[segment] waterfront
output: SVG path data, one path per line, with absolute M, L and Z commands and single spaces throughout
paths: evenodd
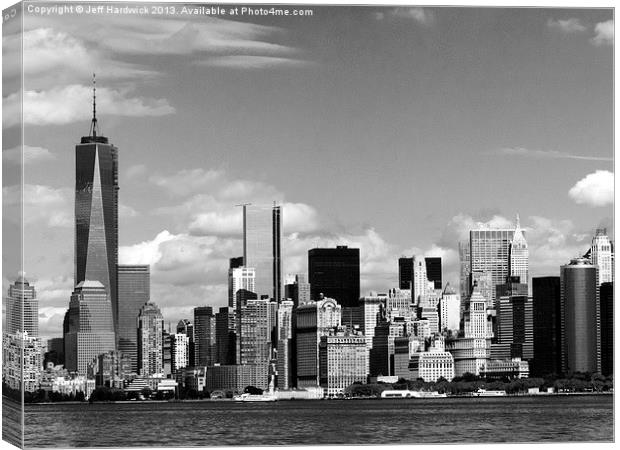
M 232 445 L 369 444 L 519 442 L 563 442 L 574 441 L 609 442 L 613 440 L 613 395 L 582 395 L 578 396 L 562 396 L 388 400 L 312 401 L 283 401 L 267 404 L 247 404 L 207 401 L 170 403 L 158 402 L 138 402 L 110 404 L 47 404 L 26 406 L 25 447 L 40 447 L 213 446 Z

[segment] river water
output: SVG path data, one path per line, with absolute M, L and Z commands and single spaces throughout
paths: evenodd
M 202 401 L 177 403 L 155 402 L 137 402 L 110 404 L 61 404 L 27 405 L 25 416 L 25 447 L 77 447 L 182 446 L 342 444 L 488 443 L 493 442 L 552 442 L 585 441 L 609 442 L 613 440 L 613 397 L 609 395 L 574 396 L 363 400 L 317 401 L 283 401 L 272 403 L 236 403 L 228 401 Z

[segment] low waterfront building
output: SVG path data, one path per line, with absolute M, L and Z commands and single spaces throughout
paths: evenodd
M 132 378 L 133 370 L 133 362 L 132 357 L 128 354 L 117 351 L 110 351 L 96 356 L 88 368 L 88 378 L 95 379 L 95 383 L 97 387 L 102 386 L 113 388 L 123 388 L 126 382 Z
M 206 389 L 210 392 L 214 390 L 232 391 L 235 393 L 242 393 L 247 386 L 255 386 L 256 376 L 257 371 L 255 366 L 249 365 L 216 365 L 207 367 L 206 378 Z
M 511 379 L 520 378 L 529 378 L 529 365 L 528 361 L 522 360 L 519 358 L 513 358 L 511 359 L 492 359 L 488 361 L 486 367 L 480 371 L 480 376 L 485 378 L 498 379 L 507 378 Z
M 367 357 L 365 337 L 360 333 L 356 333 L 345 328 L 336 329 L 326 336 L 322 336 L 319 346 L 319 365 L 320 385 L 324 390 L 326 396 L 341 395 L 347 387 L 356 382 L 365 382 L 367 375 L 366 371 Z
M 88 400 L 91 394 L 95 389 L 95 379 L 89 379 L 85 376 L 71 376 L 67 370 L 61 365 L 55 365 L 50 362 L 42 373 L 41 378 L 40 388 L 49 392 L 57 392 L 62 394 L 75 396 L 80 392 L 84 393 L 85 399 Z
M 23 385 L 24 392 L 33 392 L 39 389 L 39 385 L 41 380 L 42 365 L 42 346 L 39 338 L 29 336 L 28 331 L 3 335 L 3 382 L 12 389 L 21 390 Z

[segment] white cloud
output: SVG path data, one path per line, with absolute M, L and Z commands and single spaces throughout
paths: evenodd
M 195 65 L 210 67 L 216 67 L 236 69 L 270 69 L 282 67 L 288 67 L 292 68 L 299 67 L 305 67 L 314 63 L 298 59 L 278 57 L 249 55 L 229 55 L 216 57 L 196 62 Z
M 48 149 L 41 147 L 36 147 L 25 145 L 22 147 L 16 147 L 2 151 L 3 159 L 4 163 L 19 164 L 25 164 L 25 165 L 53 160 L 55 157 Z
M 596 24 L 595 29 L 595 36 L 591 40 L 592 44 L 596 46 L 613 45 L 614 37 L 614 23 L 612 19 L 608 21 Z
M 222 179 L 224 174 L 223 171 L 215 170 L 205 170 L 201 168 L 182 170 L 172 175 L 152 175 L 149 179 L 150 182 L 166 190 L 173 195 L 182 196 L 199 192 L 203 192 L 208 189 L 216 187 L 218 181 Z
M 53 88 L 47 91 L 25 91 L 23 95 L 23 123 L 29 125 L 59 125 L 71 123 L 83 119 L 85 111 L 89 111 L 92 103 L 92 87 L 77 85 L 71 85 L 65 87 Z M 129 92 L 125 90 L 114 90 L 100 87 L 97 91 L 97 106 L 99 114 L 109 114 L 119 116 L 143 117 L 148 116 L 161 116 L 175 113 L 175 109 L 164 99 L 156 99 L 130 96 Z M 3 125 L 9 127 L 20 123 L 20 95 L 16 93 L 8 96 L 5 100 L 5 111 L 3 115 Z
M 565 20 L 557 19 L 559 20 L 551 19 L 548 20 L 547 25 L 549 28 L 561 31 L 565 33 L 577 33 L 585 31 L 587 28 L 583 25 L 579 19 L 575 18 L 571 18 Z
M 411 20 L 423 25 L 430 25 L 434 23 L 435 19 L 434 14 L 428 9 L 417 7 L 396 7 L 386 11 L 376 12 L 374 17 L 378 20 L 383 20 L 387 18 L 393 18 Z
M 612 157 L 604 157 L 580 155 L 576 155 L 555 150 L 535 150 L 519 147 L 507 147 L 484 153 L 485 154 L 493 154 L 503 156 L 517 156 L 536 159 L 572 159 L 579 160 L 602 161 L 612 161 Z
M 135 209 L 130 206 L 121 203 L 120 205 L 119 203 L 119 216 L 123 218 L 132 218 L 136 217 L 140 215 Z
M 568 196 L 578 204 L 583 204 L 595 207 L 599 207 L 613 204 L 614 198 L 614 173 L 604 170 L 597 170 L 596 172 L 589 174 L 585 177 L 577 182 L 569 191 Z
M 130 246 L 123 246 L 119 248 L 119 264 L 148 264 L 153 265 L 160 260 L 162 255 L 159 249 L 161 243 L 174 239 L 175 236 L 170 233 L 166 230 L 164 230 L 157 235 L 152 241 L 146 241 Z
M 3 202 L 5 206 L 11 209 L 16 208 L 18 212 L 23 203 L 23 211 L 24 225 L 29 225 L 37 223 L 44 223 L 51 227 L 69 227 L 73 226 L 73 206 L 72 199 L 73 191 L 68 188 L 53 188 L 49 186 L 41 185 L 25 184 L 22 189 L 17 185 L 3 187 Z M 7 214 L 7 220 L 18 219 L 12 214 Z

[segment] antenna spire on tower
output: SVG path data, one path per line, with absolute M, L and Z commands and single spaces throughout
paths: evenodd
M 96 115 L 96 75 L 94 72 L 93 74 L 93 116 L 91 124 L 91 136 L 96 138 L 98 130 L 98 125 Z

